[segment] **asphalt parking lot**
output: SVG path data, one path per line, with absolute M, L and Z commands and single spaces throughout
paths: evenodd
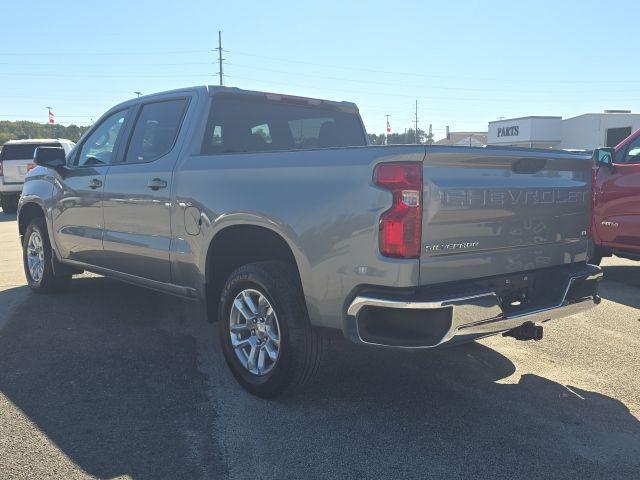
M 601 288 L 603 303 L 596 309 L 547 326 L 542 342 L 521 342 L 497 337 L 459 348 L 418 354 L 401 354 L 362 349 L 339 342 L 332 346 L 318 377 L 306 389 L 286 399 L 267 401 L 251 397 L 236 385 L 218 350 L 214 327 L 203 321 L 191 303 L 88 274 L 75 280 L 70 291 L 56 296 L 31 295 L 24 283 L 15 217 L 0 213 L 0 477 L 4 479 L 43 478 L 99 478 L 170 479 L 241 478 L 639 478 L 640 469 L 640 264 L 618 259 L 604 260 L 605 280 Z

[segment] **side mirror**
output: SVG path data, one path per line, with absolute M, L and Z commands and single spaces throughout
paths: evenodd
M 614 169 L 613 161 L 615 153 L 614 148 L 599 148 L 594 151 L 594 158 L 597 164 L 601 166 L 604 166 L 612 170 Z
M 61 167 L 66 165 L 66 157 L 65 150 L 60 147 L 37 147 L 34 153 L 34 163 L 37 165 L 53 168 Z

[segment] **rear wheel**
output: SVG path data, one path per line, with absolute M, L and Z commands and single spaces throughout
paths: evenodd
M 23 240 L 23 260 L 25 273 L 28 285 L 34 292 L 41 293 L 47 293 L 59 291 L 69 286 L 72 276 L 69 274 L 56 274 L 53 265 L 55 261 L 54 254 L 51 248 L 44 219 L 40 218 L 34 218 L 27 226 Z
M 18 195 L 4 195 L 0 197 L 0 203 L 4 213 L 9 214 L 14 214 L 17 212 L 19 197 Z
M 303 297 L 294 272 L 287 264 L 275 261 L 248 264 L 237 269 L 229 277 L 222 292 L 219 310 L 219 332 L 226 362 L 240 385 L 254 395 L 266 398 L 275 397 L 290 388 L 305 383 L 315 372 L 319 365 L 323 348 L 323 339 L 310 327 Z
M 597 246 L 592 242 L 590 242 L 588 250 L 588 258 L 587 263 L 595 265 L 600 265 L 601 262 L 604 255 L 602 249 Z

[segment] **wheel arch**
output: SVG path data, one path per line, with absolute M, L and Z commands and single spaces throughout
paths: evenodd
M 24 236 L 27 227 L 32 220 L 39 217 L 46 220 L 46 216 L 44 208 L 39 203 L 32 201 L 21 204 L 18 214 L 18 226 L 20 238 Z
M 308 270 L 308 262 L 296 244 L 271 224 L 267 225 L 261 222 L 249 222 L 245 220 L 227 224 L 216 231 L 209 242 L 206 255 L 205 266 L 206 299 L 208 316 L 211 321 L 216 318 L 220 294 L 227 279 L 234 269 L 248 263 L 270 260 L 279 260 L 290 265 L 295 272 L 300 289 L 304 293 L 304 279 Z

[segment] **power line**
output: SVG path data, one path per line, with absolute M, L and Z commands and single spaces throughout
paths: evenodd
M 220 85 L 224 84 L 221 77 L 228 76 L 223 73 L 222 67 L 223 63 L 236 67 L 252 69 L 303 77 L 315 78 L 360 84 L 368 84 L 394 87 L 399 88 L 409 88 L 456 91 L 489 92 L 505 92 L 505 88 L 478 88 L 454 87 L 431 85 L 403 84 L 369 80 L 359 80 L 350 78 L 302 73 L 256 66 L 225 62 L 221 55 L 223 50 L 220 46 L 214 49 L 219 52 L 218 57 L 219 71 L 215 74 L 220 77 Z M 78 75 L 42 72 L 32 73 L 6 72 L 0 72 L 0 75 L 15 76 L 27 75 L 32 76 L 45 76 L 71 77 L 82 76 L 92 78 L 97 77 L 120 78 L 175 78 L 197 76 L 212 76 L 206 74 L 202 75 L 198 74 L 189 75 L 185 74 L 174 74 L 170 75 L 164 74 L 117 75 L 111 74 L 88 74 Z M 136 66 L 176 66 L 199 65 L 210 65 L 214 62 L 153 63 L 143 64 L 124 63 L 120 64 L 57 64 L 53 63 L 33 64 L 5 63 L 0 62 L 0 65 L 19 66 L 112 66 L 121 66 L 125 67 Z M 509 92 L 520 93 L 560 94 L 565 93 L 619 93 L 640 92 L 640 90 L 583 90 L 577 91 L 573 89 L 568 92 L 553 90 L 510 89 Z M 219 33 L 219 45 L 221 44 L 220 31 Z
M 181 78 L 204 77 L 212 77 L 215 75 L 208 73 L 178 74 L 163 74 L 149 75 L 143 74 L 123 75 L 101 74 L 92 74 L 88 75 L 84 74 L 67 74 L 45 73 L 34 73 L 0 72 L 0 76 L 28 76 L 51 77 L 62 77 L 85 78 Z
M 0 56 L 45 56 L 49 57 L 54 56 L 126 56 L 149 55 L 187 54 L 190 53 L 210 53 L 212 50 L 176 50 L 174 51 L 158 51 L 136 52 L 127 51 L 113 52 L 49 52 L 45 53 L 41 52 L 0 52 Z
M 53 63 L 34 63 L 12 62 L 0 62 L 0 66 L 11 66 L 28 67 L 33 66 L 37 67 L 42 66 L 62 66 L 67 67 L 71 66 L 86 67 L 115 67 L 120 66 L 124 67 L 145 66 L 179 66 L 202 65 L 211 65 L 215 62 L 186 62 L 164 63 L 138 63 L 140 62 L 133 63 L 92 63 L 61 63 L 57 62 Z
M 394 75 L 441 79 L 480 80 L 499 82 L 538 83 L 552 84 L 557 83 L 563 83 L 574 84 L 578 83 L 589 84 L 640 84 L 640 80 L 595 80 L 573 79 L 537 79 L 471 76 L 447 75 L 430 75 L 413 72 L 394 71 L 388 70 L 312 62 L 288 58 L 268 56 L 234 50 L 230 52 L 237 55 L 264 59 L 274 61 L 323 67 L 328 68 Z M 211 50 L 203 49 L 199 50 L 186 50 L 142 51 L 133 52 L 129 51 L 91 52 L 0 52 L 0 58 L 4 56 L 17 57 L 88 56 L 141 56 L 189 54 L 198 53 L 210 53 Z M 188 63 L 177 63 L 176 67 Z M 201 64 L 209 64 L 208 61 Z M 62 65 L 58 63 L 50 65 Z M 165 64 L 168 66 L 173 64 Z
M 571 84 L 580 83 L 591 83 L 595 84 L 602 83 L 631 83 L 640 84 L 640 80 L 610 80 L 606 81 L 600 80 L 548 80 L 516 79 L 489 77 L 457 76 L 453 75 L 429 75 L 412 72 L 407 72 L 383 70 L 340 65 L 319 63 L 288 59 L 277 57 L 266 56 L 232 50 L 229 52 L 237 55 L 246 56 L 284 62 L 316 66 L 330 68 L 341 69 L 395 75 L 445 79 L 479 80 L 494 81 L 529 83 L 567 83 Z
M 412 88 L 442 90 L 483 92 L 487 91 L 496 92 L 505 92 L 505 88 L 477 88 L 455 87 L 394 83 L 369 80 L 359 80 L 350 78 L 330 76 L 295 72 L 269 68 L 234 63 L 226 63 L 231 66 L 266 71 L 288 75 L 331 80 L 355 83 L 397 87 L 402 88 Z M 539 93 L 543 94 L 556 93 L 556 94 L 569 93 L 627 93 L 631 91 L 640 92 L 640 90 L 631 90 L 627 89 L 621 90 L 583 90 L 577 91 L 574 89 L 564 92 L 555 90 L 539 90 L 511 89 L 507 92 L 520 93 Z
M 234 50 L 230 52 L 237 55 L 264 59 L 274 61 L 316 66 L 328 68 L 394 75 L 442 79 L 481 80 L 499 82 L 538 83 L 552 84 L 557 83 L 574 84 L 578 83 L 589 84 L 640 84 L 640 80 L 608 80 L 560 79 L 538 79 L 516 78 L 463 76 L 453 75 L 430 75 L 413 72 L 394 71 L 370 68 L 366 68 L 304 61 L 288 58 L 268 56 Z M 144 51 L 130 52 L 132 51 L 103 52 L 0 52 L 0 56 L 23 57 L 88 56 L 142 56 L 186 54 L 199 53 L 210 53 L 212 50 L 188 50 Z M 173 65 L 184 65 L 181 63 Z M 201 64 L 208 64 L 208 61 Z M 58 63 L 52 65 L 62 65 Z
M 370 95 L 380 97 L 381 92 L 375 92 L 327 87 L 318 87 L 306 84 L 297 84 L 286 82 L 280 82 L 268 80 L 266 83 L 317 90 L 350 93 L 358 95 Z M 451 97 L 439 96 L 435 97 L 419 96 L 418 99 L 439 100 L 481 101 L 502 102 L 517 104 L 522 104 L 518 99 L 492 98 L 478 97 Z M 584 103 L 584 98 L 574 99 L 560 98 L 562 99 L 548 99 L 548 102 L 555 104 L 564 102 L 569 103 Z M 623 99 L 597 99 L 601 102 L 621 102 L 640 101 L 640 98 L 631 98 L 627 97 Z M 385 92 L 383 96 L 388 97 L 416 98 L 415 95 Z M 257 82 L 265 82 L 265 78 L 259 79 L 235 75 L 234 78 L 239 79 Z M 536 100 L 541 102 L 544 100 Z

